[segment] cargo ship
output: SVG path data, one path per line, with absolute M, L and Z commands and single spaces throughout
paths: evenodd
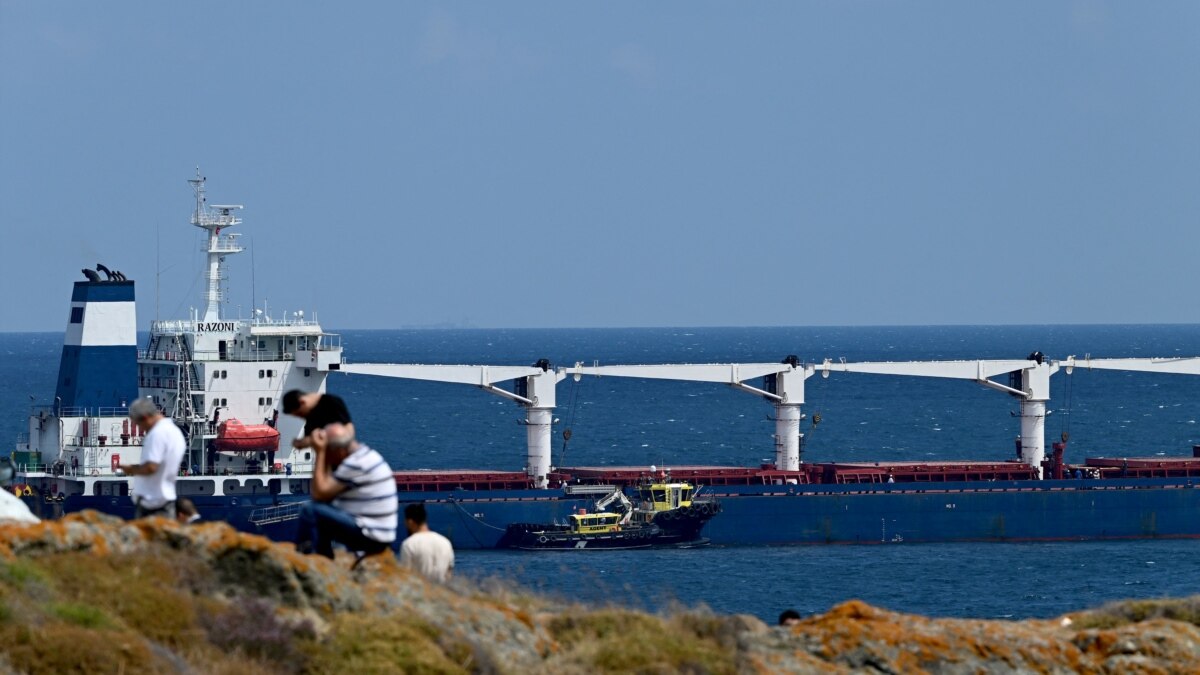
M 1065 462 L 1066 436 L 1045 451 L 1045 420 L 1052 376 L 1078 367 L 1200 375 L 1200 358 L 1138 359 L 1050 359 L 1036 352 L 1023 359 L 908 362 L 803 362 L 792 355 L 773 363 L 554 366 L 542 358 L 531 365 L 445 365 L 354 363 L 344 358 L 340 338 L 300 311 L 273 318 L 265 308 L 246 318 L 225 316 L 222 264 L 243 249 L 229 229 L 240 224 L 239 205 L 209 206 L 200 172 L 190 181 L 196 201 L 190 224 L 205 230 L 208 268 L 203 311 L 193 310 L 188 319 L 151 322 L 147 345 L 137 346 L 133 282 L 103 266 L 83 270 L 86 280 L 75 282 L 54 401 L 35 408 L 12 456 L 18 474 L 14 486 L 38 516 L 51 518 L 87 508 L 130 518 L 129 479 L 114 472 L 117 464 L 140 461 L 140 437 L 124 414 L 134 397 L 150 397 L 185 432 L 189 448 L 178 479 L 179 494 L 193 500 L 207 519 L 225 519 L 238 528 L 283 540 L 293 538 L 298 505 L 308 499 L 313 456 L 289 444 L 301 432 L 300 420 L 278 414 L 286 390 L 324 391 L 329 373 L 460 383 L 513 401 L 524 410 L 527 443 L 524 470 L 402 470 L 395 473 L 400 503 L 424 502 L 432 525 L 461 549 L 499 547 L 513 524 L 563 523 L 594 504 L 599 493 L 637 497 L 640 487 L 655 480 L 701 485 L 721 506 L 721 515 L 704 522 L 702 536 L 720 545 L 1177 538 L 1200 537 L 1200 449 L 1179 457 L 1091 457 L 1078 464 Z M 550 465 L 557 386 L 563 379 L 600 376 L 660 379 L 723 384 L 765 400 L 773 409 L 775 458 L 755 466 L 557 467 Z M 960 379 L 996 390 L 1019 401 L 1019 433 L 1015 456 L 983 461 L 873 462 L 803 462 L 800 453 L 805 381 L 811 376 L 855 373 Z
M 266 309 L 255 308 L 249 318 L 226 316 L 225 259 L 244 250 L 232 229 L 242 224 L 241 205 L 209 205 L 205 179 L 198 171 L 190 182 L 195 203 L 190 223 L 205 233 L 206 280 L 201 309 L 192 309 L 187 319 L 151 321 L 147 344 L 138 346 L 134 280 L 102 264 L 81 270 L 85 279 L 74 283 L 53 403 L 35 406 L 11 456 L 16 472 L 14 491 L 21 495 L 35 515 L 48 519 L 89 508 L 130 519 L 135 511 L 129 495 L 131 479 L 117 472 L 118 465 L 140 463 L 142 435 L 127 417 L 128 404 L 138 397 L 149 397 L 183 432 L 188 445 L 177 483 L 178 494 L 193 501 L 204 518 L 226 520 L 238 528 L 283 539 L 292 537 L 296 512 L 308 495 L 313 459 L 311 450 L 294 450 L 289 441 L 301 432 L 302 420 L 278 414 L 282 393 L 292 388 L 324 392 L 326 376 L 342 363 L 340 336 L 325 332 L 315 318 L 298 311 L 275 317 Z

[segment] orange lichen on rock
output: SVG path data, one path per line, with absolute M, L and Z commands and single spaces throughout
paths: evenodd
M 128 522 L 89 511 L 32 525 L 0 525 L 0 671 L 41 672 L 336 672 L 648 672 L 769 673 L 792 672 L 1036 672 L 1047 673 L 1200 672 L 1200 598 L 1120 603 L 1050 621 L 994 621 L 928 618 L 896 613 L 853 600 L 787 628 L 769 627 L 754 617 L 721 615 L 685 608 L 654 615 L 623 608 L 592 608 L 539 597 L 507 584 L 490 586 L 459 580 L 449 585 L 429 583 L 387 555 L 370 558 L 353 571 L 348 554 L 332 561 L 216 523 L 186 526 L 162 519 Z

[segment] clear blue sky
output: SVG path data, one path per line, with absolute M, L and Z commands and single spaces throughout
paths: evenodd
M 78 268 L 103 262 L 138 280 L 142 326 L 154 315 L 155 233 L 162 235 L 162 315 L 181 318 L 199 299 L 200 254 L 186 179 L 201 165 L 214 203 L 245 203 L 243 232 L 255 243 L 256 291 L 277 309 L 317 309 L 327 327 L 393 327 L 451 322 L 481 327 L 1200 322 L 1196 258 L 1200 250 L 1200 2 L 465 3 L 79 2 L 0 0 L 0 217 L 5 255 L 0 330 L 61 330 Z M 231 258 L 232 312 L 249 312 L 251 256 Z

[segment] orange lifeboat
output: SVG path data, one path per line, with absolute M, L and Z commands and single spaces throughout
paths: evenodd
M 235 419 L 229 419 L 219 424 L 217 437 L 213 442 L 216 450 L 224 452 L 251 452 L 274 451 L 278 449 L 280 435 L 278 430 L 266 424 L 246 425 Z

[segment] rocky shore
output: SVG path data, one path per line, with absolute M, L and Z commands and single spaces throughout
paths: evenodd
M 890 612 L 852 601 L 786 629 L 767 626 L 754 617 L 716 615 L 700 609 L 679 609 L 668 615 L 564 604 L 500 585 L 461 583 L 433 585 L 399 567 L 391 557 L 376 557 L 353 571 L 349 557 L 330 562 L 217 523 L 183 526 L 162 520 L 129 522 L 89 512 L 52 522 L 0 524 L 0 673 L 267 673 L 402 672 L 569 673 L 624 672 L 754 673 L 809 672 L 1053 673 L 1200 672 L 1200 598 L 1120 603 L 1049 620 L 995 621 L 927 618 Z

